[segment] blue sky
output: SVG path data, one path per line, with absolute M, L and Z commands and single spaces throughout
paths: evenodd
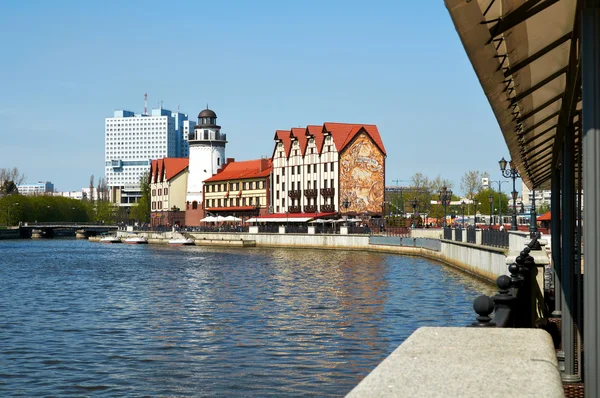
M 88 185 L 90 174 L 97 179 L 104 175 L 104 118 L 111 116 L 114 109 L 143 110 L 143 94 L 147 91 L 151 108 L 161 101 L 166 109 L 180 109 L 193 117 L 209 103 L 228 137 L 227 156 L 242 160 L 272 154 L 274 130 L 330 121 L 377 124 L 387 150 L 386 177 L 388 185 L 393 180 L 408 180 L 416 172 L 451 179 L 457 192 L 462 175 L 469 170 L 489 171 L 493 179 L 501 178 L 496 161 L 509 155 L 497 123 L 458 38 L 442 0 L 372 2 L 336 1 L 170 1 L 8 1 L 0 3 L 0 33 L 3 57 L 0 66 L 0 168 L 17 167 L 26 174 L 28 181 L 53 181 L 57 190 L 77 190 Z

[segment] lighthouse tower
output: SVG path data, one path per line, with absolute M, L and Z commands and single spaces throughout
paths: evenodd
M 194 132 L 188 135 L 189 151 L 189 171 L 186 200 L 188 204 L 186 214 L 186 225 L 198 225 L 199 217 L 203 216 L 201 209 L 203 208 L 203 181 L 212 176 L 222 167 L 225 162 L 226 135 L 220 132 L 221 127 L 217 125 L 217 117 L 216 113 L 207 107 L 198 114 L 198 122 L 194 129 Z

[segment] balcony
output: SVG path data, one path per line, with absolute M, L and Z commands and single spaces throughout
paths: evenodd
M 317 189 L 305 189 L 304 192 L 305 197 L 316 197 L 317 195 Z
M 333 188 L 322 188 L 320 191 L 321 195 L 325 197 L 333 197 L 335 194 L 335 189 Z
M 333 205 L 322 205 L 320 208 L 321 212 L 335 212 L 335 206 Z
M 291 198 L 300 198 L 301 196 L 301 190 L 291 190 L 289 191 L 288 192 L 288 196 Z
M 317 211 L 317 206 L 315 205 L 306 205 L 308 206 L 304 206 L 304 213 L 313 213 Z
M 289 206 L 288 208 L 288 212 L 291 213 L 301 213 L 301 207 L 299 206 Z

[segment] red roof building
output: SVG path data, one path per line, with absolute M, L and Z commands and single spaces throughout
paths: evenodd
M 293 128 L 289 130 L 277 130 L 274 137 L 275 145 L 273 152 L 272 195 L 273 214 L 291 213 L 296 214 L 341 213 L 355 215 L 381 215 L 384 199 L 385 164 L 386 150 L 376 125 L 366 124 L 355 124 L 327 122 L 320 126 L 310 125 L 305 128 Z
M 188 177 L 188 169 L 189 159 L 185 158 L 164 158 L 162 159 L 152 160 L 149 176 L 149 182 L 151 194 L 150 200 L 151 218 L 151 224 L 154 226 L 163 226 L 182 225 L 185 220 L 186 197 Z
M 230 158 L 217 173 L 204 181 L 203 195 L 204 203 L 200 204 L 203 210 L 202 217 L 192 220 L 186 217 L 186 225 L 193 226 L 201 224 L 200 220 L 207 215 L 234 216 L 242 219 L 242 220 L 268 212 L 270 187 L 271 159 L 264 158 L 247 161 L 236 161 Z

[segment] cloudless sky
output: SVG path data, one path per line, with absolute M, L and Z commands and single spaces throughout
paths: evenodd
M 27 182 L 52 181 L 57 190 L 78 190 L 89 185 L 89 176 L 104 177 L 104 118 L 111 117 L 114 109 L 143 110 L 143 93 L 148 92 L 150 108 L 162 100 L 164 108 L 188 113 L 192 119 L 209 103 L 229 140 L 226 156 L 242 160 L 272 155 L 274 130 L 327 122 L 376 123 L 387 151 L 386 183 L 406 185 L 416 171 L 433 178 L 439 175 L 452 181 L 458 192 L 462 175 L 469 170 L 489 171 L 493 180 L 501 178 L 497 162 L 502 156 L 509 158 L 505 142 L 458 37 L 442 0 L 400 1 L 198 1 L 87 1 L 5 0 L 0 3 L 0 168 L 17 167 L 27 176 Z

